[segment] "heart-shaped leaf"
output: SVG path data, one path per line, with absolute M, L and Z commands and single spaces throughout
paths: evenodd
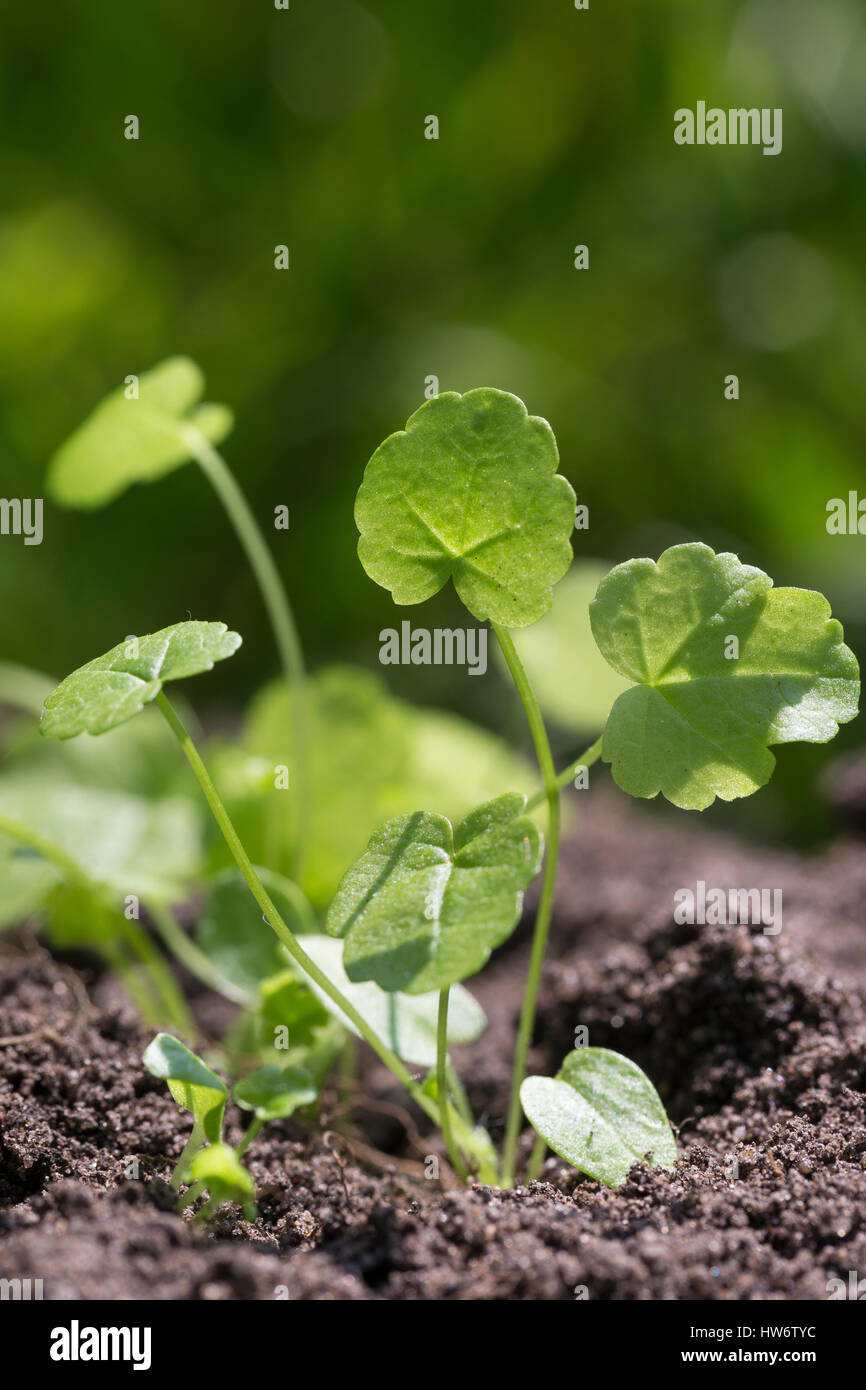
M 565 573 L 572 559 L 570 536 L 574 523 L 575 495 L 568 481 L 557 473 L 558 450 L 548 422 L 529 415 L 518 397 L 489 387 L 463 394 L 447 392 L 426 402 L 409 420 L 405 429 L 388 437 L 369 461 L 356 501 L 355 518 L 360 534 L 358 554 L 369 576 L 392 593 L 395 604 L 417 604 L 432 596 L 451 578 L 462 601 L 473 616 L 516 628 L 536 621 L 550 606 L 553 586 Z
M 313 1103 L 318 1095 L 311 1073 L 302 1067 L 282 1067 L 267 1065 L 257 1069 L 233 1087 L 233 1098 L 241 1108 L 253 1111 L 256 1117 L 263 1120 L 286 1118 L 299 1108 Z
M 586 1174 L 612 1187 L 623 1183 L 635 1162 L 644 1159 L 655 1166 L 673 1167 L 677 1160 L 676 1143 L 656 1089 L 637 1065 L 615 1051 L 585 1046 L 569 1053 L 555 1079 L 535 1076 L 524 1079 L 520 1093 L 523 1110 L 536 1131 L 557 1154 Z
M 372 982 L 352 983 L 343 969 L 343 943 L 326 936 L 304 937 L 303 948 L 376 1033 L 382 1042 L 406 1062 L 421 1067 L 434 1067 L 437 1057 L 438 993 L 414 994 L 388 993 Z M 454 985 L 450 992 L 447 1025 L 448 1046 L 474 1042 L 487 1026 L 485 1013 L 473 996 L 462 985 Z M 316 983 L 310 979 L 309 986 L 327 1010 L 353 1032 L 358 1032 L 351 1022 Z
M 343 965 L 352 982 L 371 980 L 385 990 L 421 994 L 451 985 L 482 968 L 492 950 L 508 937 L 519 919 L 524 889 L 540 869 L 543 839 L 534 821 L 520 815 L 526 800 L 521 794 L 507 794 L 477 808 L 454 829 L 446 817 L 423 811 L 392 819 L 371 838 L 366 853 L 347 873 L 328 912 L 327 933 L 346 938 Z
M 106 653 L 70 674 L 45 701 L 40 729 L 42 734 L 61 739 L 72 738 L 82 733 L 101 734 L 133 717 L 158 694 L 166 681 L 180 679 L 211 670 L 215 662 L 233 654 L 241 644 L 241 637 L 220 622 L 186 621 L 142 637 L 130 637 Z
M 166 1033 L 159 1033 L 148 1046 L 143 1055 L 143 1063 L 153 1075 L 166 1082 L 176 1103 L 193 1114 L 196 1124 L 211 1142 L 216 1143 L 220 1138 L 227 1091 L 225 1083 L 179 1040 Z
M 212 443 L 219 443 L 230 431 L 234 420 L 227 406 L 212 404 L 198 405 L 204 390 L 204 377 L 198 366 L 188 358 L 175 357 L 140 375 L 137 398 L 129 398 L 127 384 L 110 394 L 52 457 L 47 479 L 47 491 L 59 504 L 81 508 L 94 508 L 106 504 L 133 483 L 157 480 L 193 457 L 186 431 L 192 427 Z
M 706 809 L 717 796 L 726 801 L 750 794 L 768 781 L 776 761 L 767 746 L 794 741 L 826 742 L 857 713 L 860 669 L 824 596 L 810 590 L 774 589 L 770 577 L 728 553 L 716 555 L 708 546 L 695 543 L 668 548 L 657 562 L 640 558 L 615 567 L 601 583 L 590 610 L 593 633 L 603 654 L 616 671 L 638 683 L 617 697 L 604 732 L 603 754 L 619 787 L 633 795 L 653 798 L 660 790 L 671 803 L 686 809 Z

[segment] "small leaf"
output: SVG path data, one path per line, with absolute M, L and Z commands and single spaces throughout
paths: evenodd
M 101 734 L 138 714 L 146 703 L 154 699 L 166 681 L 180 679 L 211 670 L 215 662 L 233 654 L 241 644 L 241 638 L 220 622 L 186 621 L 143 637 L 131 637 L 68 676 L 45 701 L 40 729 L 44 735 L 61 739 L 72 738 L 82 733 Z
M 209 897 L 200 914 L 195 930 L 197 942 L 220 974 L 246 992 L 251 1002 L 257 1002 L 260 982 L 284 968 L 285 958 L 273 930 L 265 921 L 243 877 L 235 867 L 220 872 L 211 880 Z M 308 930 L 313 920 L 310 908 L 300 891 L 290 880 L 263 868 L 257 868 L 257 873 L 287 924 L 296 933 Z
M 575 1049 L 566 1057 L 556 1079 L 535 1076 L 524 1079 L 519 1096 L 526 1115 L 536 1131 L 556 1153 L 584 1173 L 612 1187 L 624 1182 L 634 1162 L 645 1159 L 654 1166 L 673 1167 L 677 1160 L 676 1143 L 658 1093 L 640 1068 L 622 1055 L 608 1049 L 587 1047 Z
M 125 384 L 108 396 L 55 454 L 48 468 L 47 491 L 61 505 L 89 509 L 104 505 L 134 483 L 157 480 L 193 457 L 184 429 L 194 428 L 213 444 L 219 443 L 231 430 L 234 418 L 226 406 L 209 404 L 197 406 L 204 389 L 204 376 L 196 364 L 187 358 L 175 357 L 140 375 L 138 399 L 127 399 Z
M 528 415 L 522 402 L 510 393 L 483 387 L 462 395 L 446 392 L 426 402 L 411 416 L 405 429 L 387 438 L 369 461 L 355 504 L 355 518 L 360 534 L 358 554 L 370 578 L 392 592 L 396 604 L 417 604 L 436 594 L 451 577 L 460 598 L 475 617 L 514 627 L 531 624 L 550 608 L 553 585 L 566 573 L 572 557 L 570 538 L 574 523 L 575 494 L 566 479 L 557 474 L 558 450 L 548 422 Z
M 282 1067 L 267 1065 L 257 1069 L 233 1087 L 233 1098 L 241 1108 L 253 1111 L 257 1118 L 264 1120 L 286 1118 L 299 1108 L 313 1103 L 318 1095 L 311 1073 L 302 1067 Z
M 618 566 L 602 581 L 590 611 L 594 635 L 603 654 L 614 669 L 638 684 L 617 697 L 604 732 L 603 754 L 619 787 L 634 796 L 653 797 L 660 791 L 671 803 L 686 809 L 706 809 L 717 796 L 727 801 L 753 792 L 768 781 L 776 762 L 767 745 L 796 741 L 827 742 L 857 713 L 860 671 L 824 596 L 810 590 L 774 589 L 770 577 L 727 553 L 717 555 L 707 546 L 695 543 L 668 548 L 657 562 L 641 558 Z
M 420 995 L 452 984 L 480 970 L 494 948 L 507 938 L 519 920 L 524 889 L 540 869 L 543 837 L 534 822 L 519 814 L 526 802 L 521 794 L 507 794 L 476 809 L 454 831 L 446 817 L 424 812 L 394 818 L 370 839 L 367 851 L 346 875 L 327 916 L 327 933 L 346 938 L 343 964 L 351 981 L 372 980 L 385 990 Z
M 342 964 L 343 944 L 325 936 L 304 937 L 303 948 L 357 1010 L 383 1043 L 405 1061 L 413 1065 L 427 1067 L 435 1065 L 437 1054 L 438 993 L 414 994 L 387 993 L 373 982 L 353 983 L 347 976 Z M 450 991 L 447 1036 L 449 1046 L 474 1042 L 487 1026 L 484 1010 L 462 985 L 454 985 Z M 359 1036 L 354 1026 L 326 994 L 311 979 L 308 984 L 323 1006 L 346 1027 Z
M 227 1094 L 225 1083 L 179 1040 L 166 1033 L 159 1033 L 151 1042 L 143 1055 L 143 1063 L 153 1075 L 166 1082 L 176 1103 L 193 1114 L 196 1123 L 214 1144 L 219 1140 Z
M 245 1215 L 254 1220 L 255 1210 L 250 1204 L 255 1192 L 255 1181 L 248 1169 L 244 1167 L 233 1148 L 224 1142 L 215 1142 L 196 1153 L 187 1169 L 187 1179 L 193 1183 L 202 1182 L 212 1198 L 202 1215 L 209 1215 L 219 1205 L 225 1202 L 234 1202 L 245 1207 Z

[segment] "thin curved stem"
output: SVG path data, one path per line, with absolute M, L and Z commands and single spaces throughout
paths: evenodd
M 296 816 L 294 869 L 296 877 L 302 860 L 302 845 L 306 829 L 309 786 L 307 759 L 307 710 L 304 661 L 295 619 L 278 569 L 258 523 L 243 492 L 222 456 L 197 428 L 188 424 L 183 431 L 188 447 L 217 493 L 245 552 L 259 587 L 270 621 L 287 684 L 293 723 L 293 789 Z
M 321 988 L 412 1096 L 416 1102 L 435 1123 L 441 1124 L 439 1108 L 412 1078 L 398 1057 L 378 1037 L 363 1017 L 303 949 L 300 943 L 284 921 L 257 874 L 219 796 L 205 765 L 189 735 L 162 690 L 155 701 L 176 737 L 201 787 L 213 815 L 238 866 L 265 918 L 301 970 Z
M 522 1118 L 520 1090 L 525 1074 L 527 1056 L 534 1026 L 538 992 L 552 912 L 559 845 L 559 788 L 549 741 L 539 705 L 509 632 L 496 624 L 492 625 L 526 713 L 544 786 L 548 810 L 547 843 L 540 899 L 534 925 L 530 959 L 516 1043 L 502 1163 L 503 1186 L 512 1186 L 515 1178 L 516 1153 Z
M 439 1102 L 442 1132 L 452 1167 L 462 1181 L 466 1181 L 468 1174 L 455 1144 L 452 1130 L 448 1084 L 447 1021 L 450 987 L 440 989 L 437 1025 L 437 1098 Z
M 555 779 L 556 790 L 562 790 L 569 786 L 582 767 L 590 768 L 598 759 L 602 753 L 603 734 L 577 758 L 570 763 Z M 526 804 L 525 811 L 529 812 L 535 809 L 547 799 L 548 793 L 546 787 L 531 797 Z
M 527 1182 L 531 1182 L 537 1178 L 539 1172 L 547 1151 L 547 1142 L 539 1135 L 536 1139 L 532 1152 L 527 1170 Z

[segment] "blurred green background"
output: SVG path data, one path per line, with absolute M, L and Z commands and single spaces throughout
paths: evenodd
M 407 616 L 431 626 L 457 620 L 451 590 L 419 613 L 400 610 L 364 576 L 356 557 L 352 502 L 368 455 L 420 404 L 430 374 L 444 391 L 488 384 L 514 391 L 555 427 L 565 472 L 590 510 L 591 530 L 575 534 L 576 554 L 615 562 L 694 537 L 767 569 L 778 582 L 824 589 L 862 658 L 866 538 L 827 536 L 826 501 L 866 485 L 862 460 L 866 411 L 866 10 L 855 0 L 759 0 L 698 6 L 693 0 L 639 0 L 575 10 L 570 0 L 441 0 L 434 6 L 395 0 L 293 0 L 287 12 L 259 2 L 94 0 L 53 8 L 7 7 L 0 46 L 3 142 L 0 172 L 0 490 L 4 496 L 40 496 L 48 457 L 107 391 L 173 353 L 190 354 L 206 371 L 209 398 L 230 404 L 238 421 L 223 450 L 266 527 L 278 503 L 291 507 L 290 532 L 268 532 L 294 603 L 311 665 L 338 658 L 378 668 L 378 630 Z M 91 515 L 47 506 L 42 546 L 1 537 L 0 657 L 60 675 L 121 639 L 192 616 L 222 619 L 244 632 L 245 647 L 192 696 L 235 705 L 278 669 L 270 632 L 233 535 L 203 476 L 192 465 Z M 779 775 L 761 797 L 711 814 L 769 835 L 814 836 L 822 831 L 811 790 L 829 749 L 783 749 Z M 673 111 L 697 103 L 784 108 L 784 152 L 772 159 L 756 148 L 681 148 L 673 143 Z M 467 711 L 496 728 L 523 731 L 500 684 L 441 669 L 387 668 L 390 686 L 411 699 Z M 274 246 L 289 245 L 291 269 L 274 270 Z M 589 245 L 590 269 L 573 269 L 575 244 Z M 726 374 L 739 375 L 740 400 L 724 400 Z M 139 116 L 140 140 L 124 139 L 126 115 Z M 440 118 L 439 141 L 423 138 L 428 114 Z M 835 747 L 861 742 L 856 723 Z

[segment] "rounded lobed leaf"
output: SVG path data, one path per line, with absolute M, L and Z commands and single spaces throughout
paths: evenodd
M 520 1097 L 524 1112 L 538 1134 L 561 1157 L 586 1174 L 612 1187 L 623 1183 L 635 1161 L 645 1160 L 654 1166 L 673 1167 L 677 1160 L 676 1142 L 656 1089 L 637 1065 L 620 1054 L 604 1048 L 585 1047 L 576 1049 L 567 1056 L 556 1078 L 527 1077 L 521 1086 Z
M 233 1086 L 233 1098 L 241 1108 L 253 1111 L 256 1117 L 263 1120 L 286 1118 L 299 1108 L 314 1103 L 318 1094 L 312 1075 L 305 1068 L 291 1066 L 283 1068 L 273 1065 L 264 1065 Z
M 193 1114 L 197 1125 L 201 1126 L 208 1138 L 215 1142 L 219 1139 L 227 1093 L 226 1085 L 199 1057 L 188 1049 L 181 1041 L 166 1033 L 160 1033 L 149 1044 L 143 1055 L 143 1063 L 153 1075 L 166 1082 L 176 1103 Z
M 418 604 L 435 594 L 452 577 L 458 595 L 473 616 L 517 628 L 534 622 L 550 608 L 553 585 L 566 573 L 572 558 L 570 536 L 574 523 L 575 495 L 568 481 L 557 473 L 558 453 L 553 432 L 545 420 L 529 415 L 518 397 L 489 387 L 464 393 L 446 392 L 426 402 L 410 418 L 405 429 L 388 437 L 370 459 L 355 504 L 355 518 L 360 534 L 358 554 L 369 576 L 392 593 L 395 604 Z
M 79 668 L 64 679 L 45 701 L 40 728 L 43 735 L 60 739 L 72 738 L 82 733 L 101 734 L 132 718 L 159 693 L 165 682 L 209 671 L 217 661 L 232 655 L 241 644 L 242 638 L 220 622 L 186 621 L 143 637 L 130 637 L 102 656 Z
M 406 1062 L 421 1067 L 434 1067 L 437 1057 L 438 992 L 419 994 L 388 993 L 372 982 L 352 983 L 343 969 L 343 943 L 330 937 L 317 935 L 303 938 L 304 949 L 387 1046 Z M 450 990 L 447 1026 L 448 1047 L 475 1041 L 483 1032 L 487 1022 L 484 1010 L 469 991 L 457 983 Z M 352 1023 L 313 980 L 308 980 L 309 986 L 325 1008 L 347 1028 L 360 1036 Z
M 478 808 L 454 829 L 445 817 L 423 812 L 394 818 L 370 839 L 367 851 L 347 873 L 329 910 L 326 927 L 329 934 L 346 938 L 343 963 L 350 981 L 372 980 L 384 990 L 420 994 L 444 988 L 480 970 L 494 948 L 508 937 L 519 920 L 524 890 L 541 867 L 542 836 L 534 821 L 520 814 L 526 802 L 521 794 L 507 794 Z
M 692 543 L 668 548 L 657 562 L 640 558 L 615 567 L 601 583 L 589 611 L 595 640 L 611 667 L 636 684 L 618 696 L 605 729 L 602 755 L 620 788 L 633 795 L 653 798 L 658 792 L 683 809 L 706 809 L 717 796 L 726 801 L 750 794 L 769 780 L 776 762 L 768 746 L 793 741 L 826 742 L 857 714 L 860 669 L 824 596 L 811 590 L 775 589 L 769 576 L 728 553 L 717 554 L 704 544 Z
M 211 443 L 217 444 L 232 430 L 233 416 L 226 406 L 211 404 L 198 405 L 204 389 L 204 377 L 199 367 L 187 357 L 173 357 L 140 376 L 137 398 L 128 398 L 126 384 L 109 395 L 57 451 L 50 464 L 46 482 L 49 494 L 62 505 L 81 508 L 96 508 L 110 501 L 133 483 L 156 480 L 188 461 L 193 455 L 185 430 L 195 429 Z

